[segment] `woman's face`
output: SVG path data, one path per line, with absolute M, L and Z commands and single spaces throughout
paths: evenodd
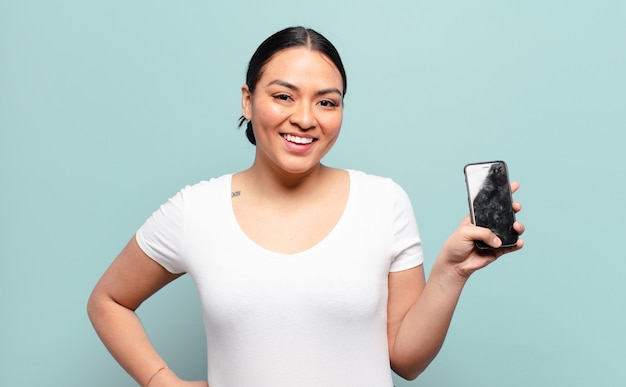
M 318 51 L 312 51 L 304 47 L 285 49 L 277 53 L 266 63 L 253 94 L 245 84 L 242 88 L 242 106 L 243 116 L 252 122 L 256 143 L 256 163 L 263 163 L 271 168 L 287 174 L 304 174 L 318 166 L 322 158 L 331 148 L 337 139 L 342 122 L 343 104 L 343 81 L 338 69 L 328 58 Z

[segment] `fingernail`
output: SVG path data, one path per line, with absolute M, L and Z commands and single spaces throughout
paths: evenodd
M 493 241 L 493 245 L 497 247 L 498 247 L 502 244 L 501 240 L 497 237 L 494 237 Z

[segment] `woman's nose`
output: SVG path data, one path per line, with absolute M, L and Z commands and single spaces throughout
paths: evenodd
M 311 105 L 307 103 L 297 103 L 290 117 L 290 122 L 295 125 L 296 125 L 302 130 L 308 130 L 313 129 L 316 125 L 316 121 L 314 111 Z

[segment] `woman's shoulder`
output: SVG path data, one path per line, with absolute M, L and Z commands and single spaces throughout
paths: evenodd
M 395 186 L 399 187 L 399 185 L 390 177 L 374 174 L 360 170 L 348 169 L 348 174 L 349 172 L 351 178 L 355 183 L 364 184 L 383 187 Z
M 351 184 L 354 193 L 359 193 L 371 198 L 396 198 L 392 200 L 395 200 L 406 197 L 407 194 L 403 187 L 390 177 L 374 174 L 358 170 L 349 169 Z
M 180 193 L 184 196 L 191 195 L 205 195 L 209 192 L 220 192 L 224 189 L 229 189 L 232 176 L 232 174 L 224 174 L 224 175 L 213 177 L 203 180 L 201 180 L 195 183 L 187 185 L 180 189 Z

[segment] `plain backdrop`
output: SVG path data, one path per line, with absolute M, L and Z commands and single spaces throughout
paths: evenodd
M 468 212 L 462 169 L 465 163 L 501 159 L 508 163 L 512 179 L 523 185 L 515 197 L 525 205 L 518 218 L 527 225 L 526 247 L 475 274 L 464 291 L 444 347 L 429 369 L 412 383 L 393 376 L 397 387 L 500 386 L 625 386 L 626 336 L 624 226 L 626 188 L 624 182 L 626 126 L 626 3 L 620 0 L 334 1 L 161 1 L 0 0 L 0 385 L 4 387 L 59 386 L 132 386 L 136 385 L 112 359 L 90 326 L 85 310 L 86 299 L 99 277 L 140 225 L 158 206 L 185 185 L 249 167 L 255 151 L 236 124 L 240 114 L 240 90 L 248 61 L 257 45 L 274 31 L 293 25 L 312 27 L 331 39 L 342 55 L 349 78 L 341 138 L 323 162 L 336 167 L 357 169 L 394 178 L 410 195 L 424 241 L 427 273 L 445 239 Z M 191 281 L 183 276 L 138 309 L 149 334 L 172 368 L 188 379 L 202 379 L 206 371 L 204 335 L 197 297 Z

